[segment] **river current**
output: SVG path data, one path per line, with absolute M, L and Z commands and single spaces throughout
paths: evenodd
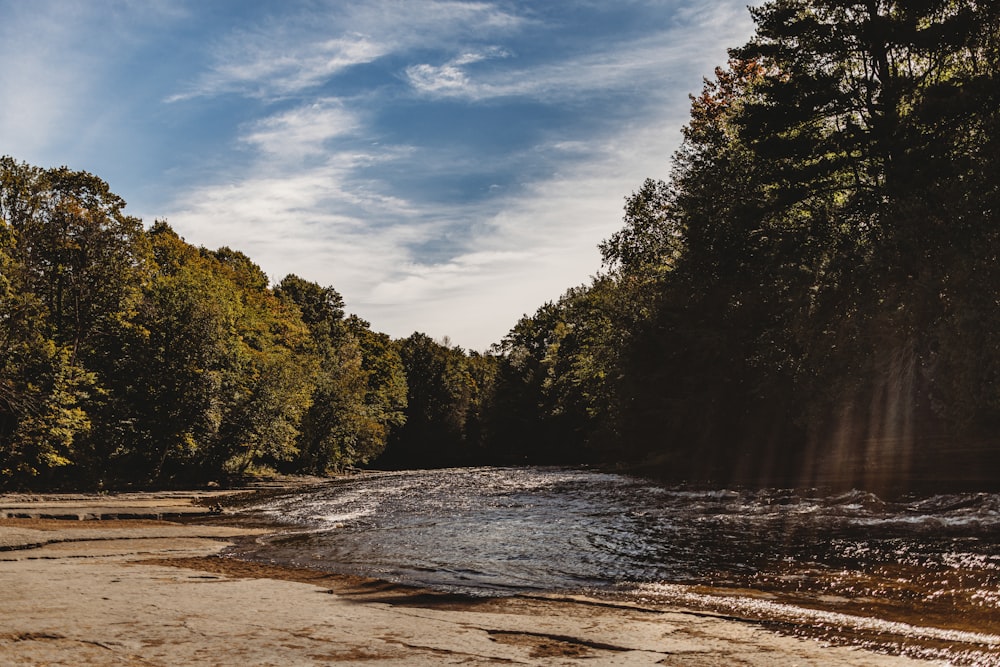
M 957 664 L 1000 665 L 1000 494 L 954 494 L 886 500 L 862 491 L 826 495 L 815 490 L 754 490 L 671 487 L 638 478 L 589 470 L 538 468 L 473 468 L 364 474 L 334 481 L 298 494 L 276 497 L 245 512 L 283 524 L 287 530 L 232 549 L 230 556 L 370 577 L 477 597 L 545 592 L 571 592 L 653 606 L 682 605 L 760 622 L 779 631 Z

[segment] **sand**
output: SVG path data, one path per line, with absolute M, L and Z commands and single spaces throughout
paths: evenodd
M 539 596 L 476 600 L 412 589 L 373 580 L 245 562 L 217 556 L 234 539 L 252 539 L 268 529 L 225 525 L 209 509 L 210 494 L 139 494 L 113 498 L 0 496 L 0 518 L 0 529 L 0 666 L 101 665 L 175 666 L 180 665 L 317 665 L 340 664 L 389 665 L 766 665 L 925 665 L 929 663 L 779 635 L 752 621 L 680 608 L 650 609 L 581 598 Z M 51 519 L 56 515 L 84 520 Z

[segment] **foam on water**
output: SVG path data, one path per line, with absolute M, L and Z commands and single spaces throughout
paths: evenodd
M 694 592 L 689 586 L 659 583 L 636 585 L 635 594 L 647 599 L 684 603 L 691 606 L 721 608 L 753 618 L 780 620 L 799 623 L 810 622 L 832 627 L 845 627 L 916 639 L 930 639 L 1000 648 L 1000 635 L 915 625 L 894 621 L 803 607 L 752 597 L 744 597 L 724 594 L 712 595 Z
M 847 645 L 854 644 L 879 652 L 904 654 L 916 658 L 945 661 L 949 664 L 994 667 L 1000 665 L 1000 635 L 918 625 L 868 616 L 849 614 L 778 602 L 753 596 L 742 596 L 720 592 L 710 594 L 698 592 L 689 586 L 673 584 L 640 584 L 632 592 L 642 601 L 714 611 L 757 621 L 794 634 Z

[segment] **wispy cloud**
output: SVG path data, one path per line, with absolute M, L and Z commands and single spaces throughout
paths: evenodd
M 372 0 L 367 2 L 345 3 L 333 0 L 328 5 L 343 7 L 343 19 L 362 32 L 377 36 L 396 45 L 397 51 L 414 47 L 440 44 L 443 39 L 449 41 L 479 41 L 522 28 L 532 20 L 515 9 L 513 3 L 452 0 Z
M 104 178 L 113 176 L 101 168 L 120 161 L 117 157 L 127 149 L 127 132 L 138 124 L 121 122 L 123 116 L 144 93 L 148 82 L 119 86 L 131 61 L 140 59 L 151 41 L 148 36 L 165 33 L 188 15 L 186 9 L 176 3 L 160 0 L 147 2 L 83 3 L 70 0 L 41 0 L 34 2 L 0 1 L 0 94 L 0 152 L 43 166 L 69 165 L 97 172 Z M 140 103 L 148 113 L 145 98 Z
M 411 85 L 418 91 L 434 94 L 450 93 L 464 95 L 473 87 L 466 71 L 466 66 L 493 58 L 502 58 L 509 57 L 510 53 L 498 47 L 484 51 L 464 53 L 442 65 L 418 64 L 407 67 L 405 71 L 406 77 Z
M 561 172 L 511 197 L 466 211 L 469 217 L 482 216 L 473 241 L 446 261 L 430 263 L 414 259 L 401 271 L 385 274 L 371 290 L 351 294 L 354 307 L 395 335 L 404 335 L 418 329 L 438 338 L 445 336 L 475 349 L 484 349 L 502 337 L 521 315 L 530 314 L 547 300 L 554 300 L 569 288 L 587 282 L 600 266 L 597 244 L 620 226 L 624 199 L 645 177 L 662 175 L 667 167 L 665 157 L 677 146 L 677 134 L 666 127 L 625 128 L 592 147 L 587 160 L 563 165 Z
M 329 164 L 274 176 L 266 175 L 261 167 L 231 183 L 204 186 L 184 194 L 169 216 L 169 220 L 181 233 L 197 243 L 209 246 L 235 245 L 261 263 L 275 280 L 291 272 L 329 284 L 367 291 L 386 266 L 400 266 L 410 261 L 406 244 L 423 240 L 420 229 L 390 224 L 372 224 L 369 215 L 385 221 L 406 216 L 409 204 L 378 193 L 367 193 L 356 187 L 346 187 L 345 180 L 356 162 L 370 160 L 370 156 L 340 155 L 337 165 Z
M 349 35 L 333 39 L 314 39 L 301 42 L 291 34 L 275 36 L 242 32 L 234 35 L 218 48 L 214 64 L 184 91 L 169 96 L 166 101 L 177 102 L 198 97 L 232 93 L 258 97 L 273 97 L 297 93 L 317 86 L 332 76 L 350 67 L 370 62 L 387 53 L 387 46 L 373 41 L 362 35 Z
M 540 65 L 517 66 L 516 58 L 510 67 L 477 71 L 469 66 L 482 61 L 484 57 L 469 58 L 463 55 L 439 65 L 422 63 L 406 68 L 406 78 L 415 91 L 434 97 L 447 97 L 478 101 L 504 97 L 525 97 L 541 99 L 551 103 L 620 91 L 642 90 L 653 100 L 670 88 L 654 85 L 668 76 L 676 77 L 695 71 L 711 74 L 704 70 L 705 55 L 724 53 L 724 47 L 738 44 L 747 35 L 749 23 L 745 10 L 731 5 L 711 5 L 698 8 L 686 8 L 677 27 L 624 42 L 602 44 L 583 53 Z
M 348 136 L 359 128 L 360 121 L 356 114 L 346 109 L 341 101 L 331 98 L 321 98 L 314 102 L 267 117 L 251 124 L 249 132 L 242 136 L 242 141 L 269 157 L 285 161 L 293 160 L 297 161 L 310 156 L 322 156 L 328 152 L 327 142 L 335 138 Z
M 3 141 L 2 151 L 25 157 L 48 154 L 56 144 L 70 139 L 68 131 L 72 126 L 71 117 L 82 99 L 86 99 L 86 92 L 94 87 L 100 67 L 100 53 L 92 50 L 81 50 L 79 26 L 92 21 L 85 7 L 56 6 L 35 14 L 16 2 L 1 7 L 4 19 L 0 24 L 0 60 L 6 64 L 0 70 L 0 95 L 6 102 L 0 106 L 0 137 Z M 71 55 L 62 47 L 67 44 L 75 45 Z
M 275 280 L 290 272 L 340 289 L 352 309 L 395 337 L 419 330 L 482 350 L 497 340 L 523 315 L 599 270 L 597 244 L 620 226 L 622 199 L 647 176 L 666 176 L 688 105 L 686 94 L 750 32 L 741 1 L 723 0 L 706 11 L 693 2 L 662 30 L 553 54 L 541 60 L 524 58 L 503 37 L 529 26 L 538 31 L 540 18 L 515 15 L 509 5 L 453 2 L 337 4 L 324 25 L 337 24 L 322 41 L 297 19 L 257 32 L 242 32 L 243 46 L 224 42 L 203 78 L 176 99 L 227 92 L 268 99 L 267 115 L 243 124 L 236 140 L 245 157 L 216 180 L 179 193 L 167 217 L 191 241 L 207 245 L 237 245 L 260 263 Z M 433 109 L 438 100 L 488 108 L 503 98 L 526 100 L 570 118 L 589 105 L 585 131 L 561 123 L 541 124 L 532 144 L 518 147 L 500 146 L 480 154 L 454 137 L 439 146 L 421 145 L 419 133 L 409 133 L 406 140 L 386 140 L 378 123 L 384 110 L 403 101 L 412 109 Z M 488 195 L 448 199 L 440 182 L 431 192 L 402 188 L 397 178 L 436 174 L 454 177 L 500 167 L 527 174 L 506 187 L 490 186 Z M 399 77 L 396 88 L 371 90 L 353 97 L 336 97 L 322 85 L 339 71 L 381 58 L 389 60 Z M 493 27 L 476 36 L 474 28 L 482 23 Z
M 300 12 L 247 29 L 237 30 L 213 47 L 211 67 L 182 90 L 167 97 L 169 103 L 195 98 L 232 93 L 268 99 L 306 92 L 353 66 L 369 63 L 389 54 L 438 42 L 444 36 L 451 40 L 471 35 L 488 35 L 513 29 L 524 20 L 489 3 L 434 1 L 378 0 L 364 3 L 329 2 L 319 8 Z
M 280 3 L 145 2 L 82 3 L 71 0 L 0 0 L 0 95 L 11 103 L 0 107 L 0 150 L 42 165 L 65 163 L 100 174 L 147 219 L 166 217 L 192 244 L 243 249 L 276 280 L 291 272 L 341 290 L 350 308 L 394 336 L 421 330 L 480 350 L 499 339 L 519 317 L 585 280 L 600 267 L 595 245 L 620 226 L 622 198 L 648 176 L 664 176 L 686 114 L 686 94 L 750 32 L 743 0 L 701 0 L 555 3 L 520 0 L 290 0 Z

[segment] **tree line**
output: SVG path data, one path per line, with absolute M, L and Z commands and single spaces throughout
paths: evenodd
M 265 273 L 244 254 L 226 247 L 214 251 L 189 245 L 163 221 L 144 229 L 141 221 L 124 213 L 124 202 L 97 176 L 64 168 L 42 169 L 4 158 L 0 162 L 0 348 L 0 478 L 6 486 L 49 484 L 89 485 L 190 483 L 243 475 L 257 469 L 320 474 L 369 461 L 383 451 L 390 430 L 404 421 L 406 382 L 399 353 L 391 340 L 355 316 L 345 317 L 343 299 L 336 291 L 290 274 L 272 288 Z
M 469 464 L 624 462 L 680 480 L 819 483 L 832 470 L 850 484 L 870 486 L 891 477 L 972 473 L 987 479 L 1000 460 L 1000 225 L 1000 6 L 981 0 L 775 0 L 751 10 L 757 33 L 691 99 L 691 113 L 667 180 L 649 179 L 625 201 L 624 225 L 599 247 L 605 267 L 596 278 L 522 318 L 488 354 L 471 353 L 420 333 L 395 341 L 348 315 L 337 291 L 290 275 L 274 286 L 242 252 L 193 248 L 160 221 L 146 231 L 102 181 L 88 174 L 3 161 L 0 189 L 0 335 L 6 355 L 0 362 L 0 470 L 6 480 L 57 477 L 148 480 L 205 479 L 262 468 L 322 473 L 356 464 L 403 467 Z
M 606 272 L 521 321 L 503 341 L 498 397 L 527 418 L 520 443 L 540 438 L 553 452 L 570 445 L 594 457 L 641 460 L 675 478 L 816 483 L 838 472 L 851 484 L 874 485 L 893 478 L 971 476 L 990 481 L 1000 458 L 1000 224 L 1000 5 L 978 0 L 776 0 L 751 10 L 757 33 L 692 97 L 691 114 L 668 181 L 648 180 L 626 201 L 624 226 L 601 246 Z

